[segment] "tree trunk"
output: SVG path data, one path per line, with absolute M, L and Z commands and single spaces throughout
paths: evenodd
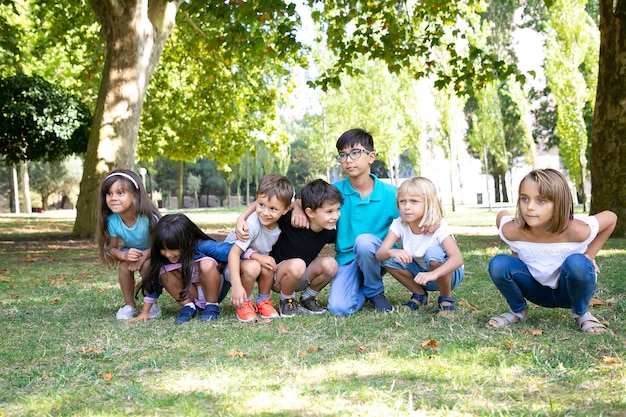
M 183 189 L 184 181 L 184 161 L 180 161 L 179 164 L 178 185 L 177 200 L 178 198 L 178 208 L 180 209 L 184 208 L 184 187 Z
M 15 164 L 11 164 L 11 179 L 12 185 L 11 190 L 12 188 L 12 202 L 14 213 L 19 214 L 20 212 L 19 194 L 18 179 L 18 175 L 17 170 Z
M 597 213 L 603 210 L 610 210 L 616 213 L 618 218 L 614 236 L 624 237 L 626 233 L 626 190 L 624 178 L 626 177 L 626 109 L 624 102 L 626 95 L 626 85 L 623 81 L 626 77 L 626 0 L 619 0 L 614 4 L 614 0 L 600 0 L 600 29 L 601 35 L 597 94 L 592 129 L 592 141 L 590 163 L 592 193 L 590 213 Z
M 509 202 L 508 193 L 508 188 L 506 184 L 506 172 L 500 175 L 501 181 L 502 202 L 508 203 Z
M 90 4 L 98 19 L 105 42 L 106 52 L 104 69 L 87 150 L 85 157 L 79 197 L 77 203 L 77 216 L 72 234 L 82 238 L 93 237 L 95 233 L 96 212 L 100 182 L 109 171 L 119 168 L 133 169 L 141 111 L 148 83 L 161 55 L 165 42 L 175 23 L 175 18 L 180 2 L 168 2 L 161 0 L 139 0 L 122 2 L 115 0 L 90 0 Z
M 23 160 L 20 164 L 20 171 L 22 182 L 22 186 L 24 198 L 24 213 L 32 213 L 32 205 L 30 191 L 30 184 L 28 168 L 28 162 Z M 42 206 L 43 210 L 46 208 Z

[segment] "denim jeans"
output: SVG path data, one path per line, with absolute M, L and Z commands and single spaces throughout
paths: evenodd
M 428 272 L 429 268 L 423 268 L 415 262 L 408 264 L 404 264 L 393 258 L 391 258 L 383 262 L 383 265 L 390 268 L 401 270 L 407 270 L 415 277 L 420 272 Z M 424 256 L 426 265 L 429 265 L 431 261 L 443 264 L 447 261 L 448 257 L 442 246 L 435 245 L 427 248 Z M 451 283 L 451 290 L 453 290 L 462 282 L 464 275 L 464 267 L 462 266 L 452 272 Z M 424 286 L 423 286 L 426 291 L 439 291 L 438 284 L 434 281 L 430 281 Z
M 370 234 L 362 234 L 357 237 L 354 244 L 355 259 L 348 263 L 340 266 L 336 275 L 332 282 L 328 302 L 328 309 L 335 316 L 349 316 L 362 308 L 366 300 L 382 293 L 384 289 L 381 273 L 382 263 L 376 259 L 375 255 L 382 242 L 379 238 Z
M 557 288 L 553 289 L 539 284 L 531 275 L 525 264 L 517 258 L 510 255 L 500 254 L 491 259 L 488 270 L 491 278 L 495 285 L 505 298 L 511 310 L 517 313 L 521 312 L 527 308 L 526 299 L 538 305 L 551 308 L 557 307 L 564 308 L 570 308 L 575 314 L 582 315 L 587 311 L 589 303 L 595 291 L 597 278 L 592 261 L 582 254 L 573 254 L 567 257 L 560 268 L 560 274 Z

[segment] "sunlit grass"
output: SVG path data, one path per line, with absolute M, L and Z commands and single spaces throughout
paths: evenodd
M 242 324 L 234 318 L 234 310 L 228 301 L 222 302 L 222 316 L 215 323 L 192 322 L 181 327 L 173 324 L 179 307 L 166 293 L 159 299 L 164 319 L 135 324 L 118 322 L 113 318 L 121 300 L 116 271 L 99 266 L 92 241 L 75 241 L 65 236 L 71 231 L 71 220 L 39 218 L 29 225 L 31 232 L 12 234 L 10 242 L 3 232 L 0 244 L 0 364 L 0 416 L 119 416 L 123 415 L 218 416 L 620 416 L 626 414 L 626 336 L 626 298 L 623 292 L 626 239 L 611 239 L 597 258 L 601 271 L 596 298 L 605 303 L 591 308 L 594 314 L 609 325 L 611 332 L 595 336 L 582 335 L 566 310 L 531 308 L 528 321 L 498 331 L 485 328 L 488 318 L 507 310 L 506 304 L 489 279 L 486 268 L 492 255 L 506 250 L 491 227 L 495 213 L 482 214 L 477 226 L 471 212 L 467 220 L 459 214 L 454 224 L 483 231 L 456 236 L 465 259 L 466 279 L 455 292 L 458 311 L 450 318 L 436 316 L 433 305 L 414 312 L 400 310 L 387 314 L 376 313 L 369 307 L 346 320 L 325 315 Z M 211 234 L 219 235 L 233 226 L 238 210 L 222 214 L 213 209 L 206 213 L 188 213 Z M 409 293 L 387 275 L 385 280 L 388 297 L 397 307 L 408 299 Z M 324 303 L 329 293 L 325 289 L 319 297 Z M 0 215 L 0 228 L 7 223 Z M 68 222 L 59 228 L 57 221 Z

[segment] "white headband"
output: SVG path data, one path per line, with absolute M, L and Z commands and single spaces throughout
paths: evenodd
M 126 178 L 131 181 L 137 190 L 139 190 L 139 187 L 137 183 L 133 177 L 125 173 L 119 172 L 115 172 L 117 173 L 113 173 L 107 176 L 105 179 L 106 180 L 114 176 L 121 176 Z

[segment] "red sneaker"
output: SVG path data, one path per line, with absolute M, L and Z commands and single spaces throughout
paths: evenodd
M 260 302 L 257 302 L 256 306 L 257 310 L 262 318 L 278 318 L 279 314 L 274 307 L 275 303 L 270 300 L 271 299 L 267 299 Z
M 257 320 L 256 307 L 251 300 L 243 302 L 243 305 L 236 310 L 236 315 L 239 321 L 245 323 L 252 322 L 256 322 Z

